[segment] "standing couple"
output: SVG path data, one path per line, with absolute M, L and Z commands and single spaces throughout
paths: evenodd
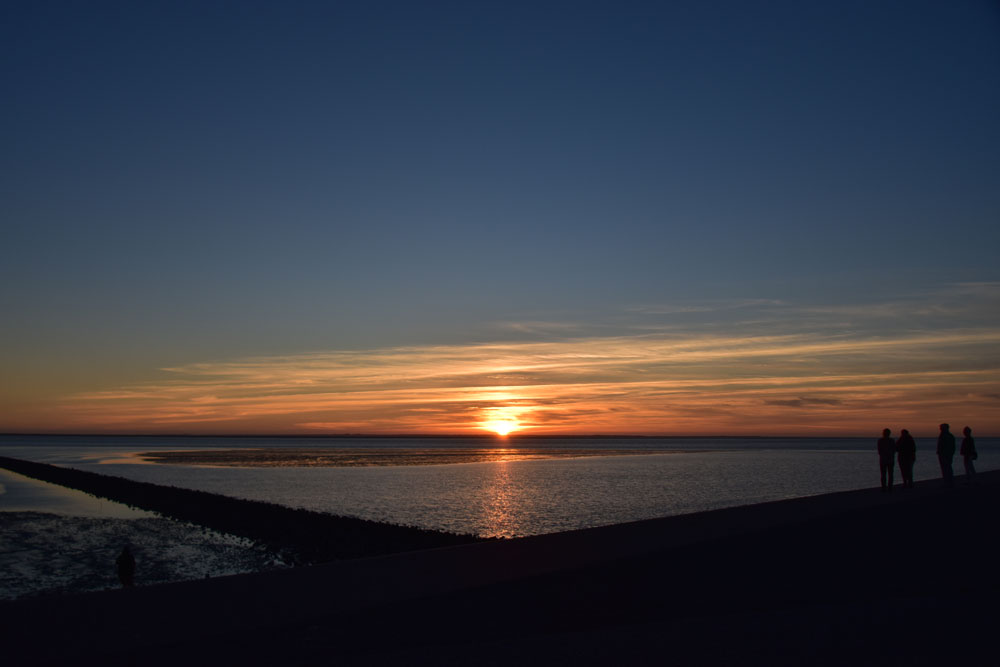
M 952 463 L 956 447 L 954 435 L 950 433 L 950 425 L 943 422 L 940 426 L 940 433 L 937 443 L 937 455 L 945 484 L 950 487 L 954 486 Z M 978 457 L 972 432 L 970 427 L 966 426 L 963 430 L 964 437 L 961 445 L 960 454 L 963 458 L 966 475 L 966 484 L 974 483 L 975 472 L 974 462 Z
M 915 442 L 908 430 L 903 429 L 897 442 L 892 438 L 890 429 L 886 428 L 883 432 L 883 437 L 878 440 L 877 446 L 880 464 L 881 488 L 883 492 L 891 492 L 893 487 L 894 466 L 897 455 L 904 488 L 913 488 L 913 468 L 916 456 L 916 449 Z

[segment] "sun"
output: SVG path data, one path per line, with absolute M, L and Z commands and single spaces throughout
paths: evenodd
M 530 411 L 523 406 L 517 405 L 497 405 L 481 408 L 480 415 L 481 419 L 477 422 L 478 427 L 491 432 L 502 438 L 513 432 L 521 430 L 526 427 L 522 423 L 521 418 L 525 413 Z
M 503 437 L 514 431 L 518 430 L 519 424 L 516 419 L 499 419 L 491 421 L 482 424 L 483 428 L 492 431 L 498 435 Z

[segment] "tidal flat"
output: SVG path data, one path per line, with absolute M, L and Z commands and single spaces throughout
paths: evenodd
M 190 523 L 155 517 L 132 519 L 70 516 L 39 512 L 0 512 L 0 531 L 3 535 L 3 548 L 0 552 L 0 599 L 64 595 L 121 588 L 116 573 L 116 557 L 124 546 L 129 546 L 137 561 L 136 585 L 142 586 L 268 570 L 287 566 L 278 555 L 251 540 L 215 531 Z
M 372 449 L 356 448 L 277 448 L 150 451 L 139 454 L 138 458 L 146 462 L 179 465 L 237 467 L 349 467 L 439 465 L 470 463 L 503 463 L 521 461 L 631 455 L 645 455 L 663 452 L 649 449 L 539 448 L 397 448 Z

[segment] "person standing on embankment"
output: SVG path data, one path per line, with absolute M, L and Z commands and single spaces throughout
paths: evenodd
M 914 483 L 913 478 L 913 471 L 916 455 L 916 446 L 915 441 L 907 429 L 902 429 L 901 434 L 896 444 L 897 448 L 898 461 L 904 488 L 913 488 Z
M 891 429 L 885 428 L 882 433 L 882 437 L 877 442 L 877 448 L 879 456 L 881 484 L 881 490 L 884 492 L 892 492 L 894 470 L 894 462 L 896 451 L 896 442 L 891 436 Z
M 963 430 L 964 437 L 961 446 L 960 453 L 963 458 L 966 475 L 966 482 L 971 485 L 974 481 L 975 469 L 973 461 L 978 457 L 972 432 L 970 427 L 966 426 Z
M 943 422 L 940 426 L 940 433 L 937 442 L 937 447 L 936 452 L 938 457 L 943 479 L 946 486 L 950 487 L 954 486 L 953 470 L 952 466 L 956 447 L 954 435 L 950 433 L 950 425 Z

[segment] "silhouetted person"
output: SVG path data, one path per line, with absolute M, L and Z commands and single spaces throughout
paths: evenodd
M 956 447 L 954 435 L 950 433 L 950 425 L 943 422 L 940 426 L 940 433 L 937 442 L 937 447 L 936 451 L 941 469 L 943 478 L 945 485 L 950 487 L 954 485 L 952 462 Z
M 916 456 L 916 448 L 915 441 L 907 429 L 903 429 L 899 438 L 896 443 L 897 449 L 899 467 L 903 481 L 903 488 L 913 488 L 914 483 L 913 478 L 913 468 Z
M 135 564 L 135 560 L 128 547 L 124 546 L 116 561 L 118 576 L 123 587 L 130 587 L 134 586 Z
M 894 469 L 894 462 L 896 451 L 896 444 L 894 439 L 890 437 L 891 433 L 890 429 L 886 428 L 882 434 L 884 436 L 877 441 L 877 448 L 879 456 L 881 483 L 882 492 L 892 492 Z
M 963 430 L 964 437 L 960 449 L 960 454 L 963 458 L 966 475 L 966 483 L 971 484 L 974 482 L 975 470 L 973 461 L 978 457 L 971 428 L 967 426 Z

